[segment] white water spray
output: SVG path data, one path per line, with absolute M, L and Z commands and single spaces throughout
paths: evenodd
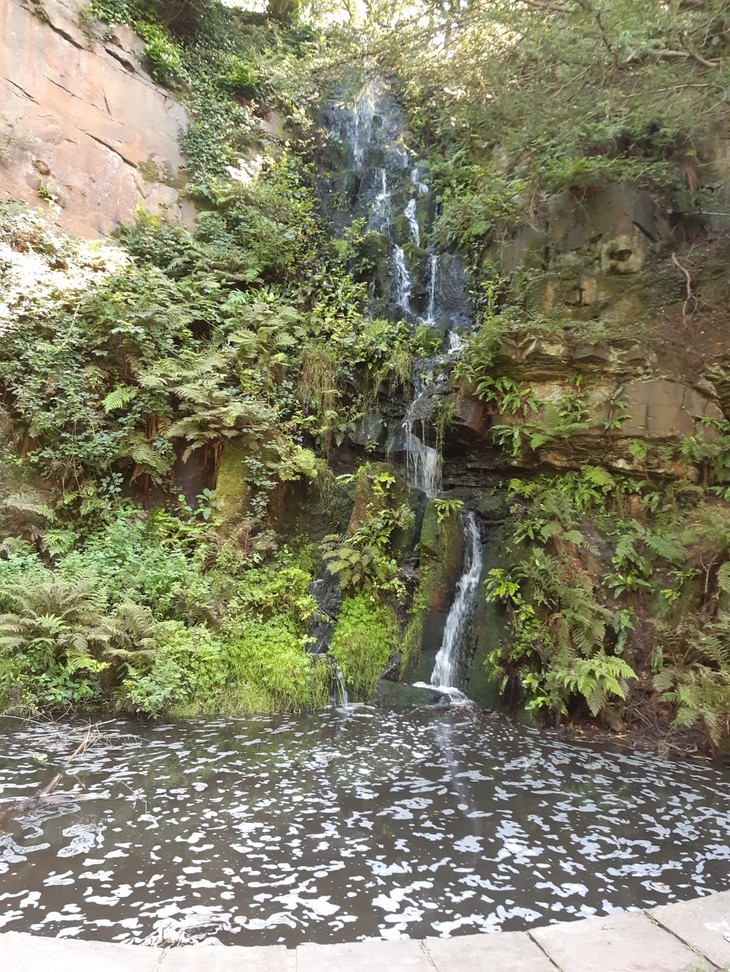
M 378 99 L 378 88 L 376 82 L 370 81 L 361 90 L 344 127 L 342 134 L 350 148 L 352 155 L 354 169 L 358 172 L 362 170 L 366 151 L 370 147 L 372 139 L 372 129 L 376 103 Z
M 406 479 L 409 484 L 422 492 L 430 499 L 436 496 L 440 489 L 441 481 L 441 459 L 437 449 L 427 445 L 404 423 L 406 427 L 405 439 L 406 457 Z
M 457 331 L 452 330 L 448 332 L 448 354 L 455 356 L 461 353 L 465 346 L 464 342 L 460 335 Z
M 410 173 L 412 186 L 420 196 L 429 192 L 429 186 L 420 180 L 418 166 L 412 168 Z
M 373 228 L 382 233 L 387 233 L 389 224 L 391 192 L 388 185 L 386 169 L 382 168 L 377 171 L 377 184 L 376 191 L 373 201 L 369 219 L 369 225 Z

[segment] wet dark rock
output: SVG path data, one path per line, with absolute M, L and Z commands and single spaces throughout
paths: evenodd
M 401 674 L 401 657 L 399 653 L 393 653 L 388 660 L 381 674 L 380 678 L 383 680 L 396 682 L 400 680 Z
M 321 577 L 310 584 L 309 591 L 317 603 L 317 610 L 316 619 L 309 634 L 313 641 L 310 648 L 311 653 L 318 655 L 326 652 L 329 646 L 336 621 L 341 607 L 342 595 L 338 578 L 326 570 Z
M 429 687 L 413 684 L 407 681 L 403 682 L 397 682 L 382 680 L 377 683 L 372 699 L 372 704 L 381 709 L 417 709 L 425 706 L 430 707 L 435 706 L 440 695 Z

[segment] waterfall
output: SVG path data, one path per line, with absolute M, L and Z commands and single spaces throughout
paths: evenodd
M 364 86 L 349 105 L 332 106 L 330 127 L 341 135 L 351 168 L 358 176 L 343 183 L 348 192 L 336 194 L 335 209 L 345 217 L 344 206 L 349 209 L 352 220 L 362 220 L 370 230 L 379 234 L 377 264 L 369 285 L 371 314 L 394 321 L 448 330 L 448 351 L 428 361 L 420 359 L 414 369 L 412 397 L 398 429 L 392 426 L 392 412 L 383 416 L 389 450 L 401 455 L 406 482 L 428 501 L 439 495 L 442 485 L 442 459 L 436 444 L 432 419 L 438 380 L 447 383 L 446 363 L 461 352 L 463 345 L 457 330 L 468 326 L 465 272 L 458 258 L 448 251 L 437 252 L 433 229 L 436 206 L 430 198 L 427 164 L 419 162 L 405 146 L 406 117 L 384 82 L 376 79 Z M 482 565 L 482 553 L 476 518 L 471 512 L 464 515 L 465 561 L 428 687 L 439 694 L 457 698 L 461 695 L 455 687 L 466 633 L 476 600 Z M 332 668 L 332 697 L 334 705 L 347 705 L 347 693 L 341 671 Z M 333 612 L 321 610 L 325 617 L 316 644 L 327 648 Z M 437 374 L 436 382 L 428 380 L 434 369 Z
M 412 280 L 406 263 L 405 254 L 402 248 L 397 244 L 393 246 L 392 257 L 394 272 L 394 282 L 395 286 L 396 302 L 406 315 L 411 313 L 410 301 L 412 289 Z
M 420 196 L 429 192 L 429 186 L 420 180 L 418 165 L 417 167 L 412 168 L 410 173 L 411 181 L 413 187 Z
M 407 418 L 404 422 L 405 433 L 406 463 L 406 479 L 409 484 L 422 492 L 430 499 L 436 496 L 440 489 L 441 481 L 441 458 L 437 449 L 426 445 L 413 431 L 413 424 Z
M 438 256 L 432 253 L 429 258 L 429 275 L 427 312 L 425 322 L 428 326 L 433 326 L 435 322 L 436 306 L 436 298 L 438 271 Z
M 408 203 L 404 212 L 409 224 L 411 234 L 417 245 L 420 246 L 420 229 L 416 214 L 416 198 L 411 198 Z
M 414 376 L 414 397 L 403 420 L 404 438 L 404 447 L 406 454 L 406 479 L 408 484 L 422 492 L 430 499 L 437 495 L 441 486 L 441 458 L 437 449 L 426 444 L 424 440 L 426 424 L 430 416 L 432 409 L 427 385 L 422 375 L 417 372 Z M 414 429 L 420 425 L 421 436 L 416 435 Z
M 344 119 L 341 123 L 341 134 L 351 151 L 354 170 L 362 171 L 366 151 L 371 147 L 373 123 L 376 105 L 379 98 L 379 92 L 376 82 L 370 81 L 362 89 L 357 100 L 350 111 L 345 114 Z
M 334 705 L 344 708 L 347 708 L 349 704 L 349 699 L 345 683 L 344 677 L 339 667 L 335 666 L 334 672 L 332 701 Z
M 448 332 L 448 353 L 451 355 L 458 355 L 463 349 L 465 345 L 463 340 L 457 331 L 452 330 Z
M 436 657 L 430 681 L 432 686 L 450 694 L 454 694 L 454 683 L 457 677 L 461 651 L 468 622 L 477 599 L 479 582 L 483 564 L 482 548 L 478 525 L 474 513 L 468 511 L 464 516 L 465 551 L 463 572 L 458 582 L 454 600 L 447 617 L 442 643 Z
M 376 192 L 374 198 L 369 220 L 369 225 L 373 228 L 384 234 L 388 231 L 390 211 L 390 202 L 391 194 L 388 186 L 386 169 L 381 167 L 378 172 L 376 183 Z

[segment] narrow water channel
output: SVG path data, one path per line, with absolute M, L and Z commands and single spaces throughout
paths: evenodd
M 651 757 L 576 745 L 466 711 L 397 713 L 356 707 L 309 715 L 198 722 L 145 728 L 121 722 L 106 726 L 102 742 L 66 763 L 82 736 L 69 725 L 23 727 L 5 722 L 0 772 L 0 925 L 5 930 L 129 942 L 213 939 L 240 944 L 319 942 L 499 931 L 685 899 L 730 887 L 730 774 L 705 764 L 661 762 Z M 63 778 L 48 798 L 33 798 L 58 772 Z

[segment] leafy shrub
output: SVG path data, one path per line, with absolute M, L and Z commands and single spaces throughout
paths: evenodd
M 656 623 L 661 668 L 654 677 L 654 687 L 661 695 L 662 700 L 671 703 L 675 710 L 674 724 L 679 727 L 701 726 L 712 748 L 717 748 L 730 737 L 730 613 L 722 610 L 714 620 L 701 624 L 690 618 L 683 618 L 679 624 Z
M 87 578 L 68 580 L 47 571 L 36 570 L 3 591 L 3 600 L 11 606 L 8 612 L 0 616 L 0 691 L 7 704 L 16 702 L 33 709 L 44 706 L 65 707 L 100 699 L 101 692 L 98 675 L 108 667 L 102 656 L 114 638 L 114 625 L 108 613 L 105 593 Z
M 624 659 L 600 652 L 592 657 L 585 659 L 573 659 L 567 668 L 559 670 L 555 673 L 557 679 L 567 690 L 583 697 L 592 716 L 596 717 L 611 699 L 625 700 L 627 680 L 637 678 L 636 674 Z
M 180 48 L 165 29 L 158 24 L 139 21 L 136 25 L 136 30 L 145 42 L 144 55 L 148 67 L 153 77 L 162 84 L 171 87 L 177 87 L 183 79 L 183 63 Z
M 217 711 L 219 699 L 226 680 L 227 668 L 224 646 L 204 625 L 189 627 L 178 621 L 168 621 L 157 625 L 154 650 L 135 664 L 132 660 L 127 663 L 127 671 L 118 693 L 118 703 L 121 708 L 157 716 L 164 712 L 175 717 L 213 713 Z
M 260 79 L 254 65 L 245 61 L 239 56 L 233 55 L 227 60 L 225 73 L 222 75 L 221 82 L 224 88 L 240 98 L 253 99 L 260 97 L 262 93 L 262 87 Z
M 377 465 L 364 464 L 358 471 L 355 481 L 355 493 L 354 508 L 347 536 L 328 535 L 322 540 L 323 556 L 329 572 L 338 577 L 343 590 L 354 591 L 363 588 L 376 592 L 389 592 L 401 596 L 404 592 L 397 561 L 394 555 L 394 545 L 398 534 L 412 523 L 414 515 L 409 503 L 403 501 L 404 495 L 402 484 L 387 468 L 379 470 Z
M 201 558 L 205 553 L 202 545 L 190 553 L 186 548 L 191 539 L 201 544 L 205 530 L 196 531 L 194 526 L 177 517 L 162 513 L 147 515 L 133 508 L 121 512 L 78 549 L 59 560 L 58 569 L 61 576 L 70 577 L 86 574 L 95 576 L 106 589 L 111 606 L 131 599 L 152 609 L 158 619 L 191 617 L 209 614 L 212 592 L 202 570 Z
M 224 628 L 232 634 L 241 622 L 275 619 L 287 622 L 292 630 L 302 630 L 311 619 L 318 606 L 309 591 L 312 577 L 310 572 L 283 559 L 275 565 L 247 570 L 237 584 L 235 593 L 227 605 L 228 620 L 224 622 Z
M 342 672 L 346 682 L 356 700 L 365 701 L 370 697 L 380 674 L 392 653 L 398 649 L 399 631 L 393 609 L 387 603 L 381 603 L 364 592 L 344 598 L 333 635 L 330 650 Z
M 607 635 L 611 627 L 625 638 L 626 618 L 607 609 L 596 597 L 590 575 L 575 563 L 561 561 L 540 549 L 534 550 L 510 572 L 500 569 L 490 570 L 486 583 L 487 601 L 504 604 L 509 612 L 512 636 L 509 645 L 496 647 L 486 658 L 487 673 L 504 688 L 510 678 L 518 678 L 525 696 L 526 707 L 566 716 L 571 698 L 576 695 L 583 698 L 594 716 L 611 699 L 625 699 L 627 679 L 637 677 L 625 660 L 608 653 Z M 617 638 L 616 648 L 622 649 L 621 639 Z
M 277 621 L 247 622 L 238 638 L 230 641 L 227 647 L 227 655 L 230 671 L 227 693 L 231 697 L 240 696 L 242 686 L 249 694 L 252 688 L 257 690 L 263 701 L 261 708 L 270 711 L 298 710 L 322 702 L 315 670 L 325 665 L 321 660 L 316 662 L 307 654 L 302 637 L 295 634 L 286 626 Z

